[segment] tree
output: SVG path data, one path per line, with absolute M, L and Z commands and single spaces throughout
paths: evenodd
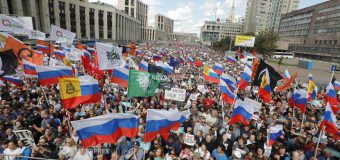
M 263 55 L 264 59 L 266 59 L 272 55 L 270 54 L 273 54 L 276 48 L 276 42 L 278 41 L 279 37 L 277 33 L 272 31 L 263 31 L 259 33 L 260 34 L 256 36 L 255 43 L 255 47 L 259 53 Z
M 231 41 L 231 49 L 234 50 L 237 48 L 234 45 L 234 37 L 232 40 L 231 37 L 226 37 L 222 39 L 220 41 L 216 42 L 213 43 L 213 49 L 219 51 L 223 51 L 223 52 L 227 50 L 229 50 L 230 44 Z

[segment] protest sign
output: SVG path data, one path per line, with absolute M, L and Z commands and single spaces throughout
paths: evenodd
M 14 133 L 22 143 L 26 146 L 31 146 L 35 147 L 35 143 L 33 137 L 32 132 L 28 130 L 16 130 L 18 131 L 14 131 Z
M 195 142 L 195 140 L 194 135 L 190 134 L 185 134 L 184 141 L 184 143 L 190 146 L 194 146 Z
M 165 99 L 167 99 L 171 100 L 184 102 L 185 100 L 186 94 L 186 90 L 184 89 L 175 88 L 171 88 L 171 90 L 165 90 Z

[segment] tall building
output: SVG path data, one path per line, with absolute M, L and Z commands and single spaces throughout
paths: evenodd
M 113 6 L 108 4 L 99 2 L 89 3 L 88 0 L 0 0 L 0 13 L 10 15 L 19 15 L 32 16 L 35 29 L 40 30 L 46 33 L 50 33 L 50 25 L 52 24 L 73 32 L 76 33 L 78 39 L 95 39 L 108 40 L 125 41 L 129 40 L 136 41 L 142 40 L 140 36 L 141 22 L 135 18 L 119 10 Z
M 279 37 L 280 35 L 279 45 L 286 46 L 288 50 L 293 51 L 315 54 L 316 53 L 324 53 L 332 55 L 339 54 L 340 52 L 340 0 L 331 0 L 322 3 L 298 10 L 282 15 L 281 20 L 279 27 Z
M 147 32 L 148 18 L 148 6 L 149 5 L 145 4 L 139 0 L 119 0 L 118 3 L 118 9 L 135 18 L 141 23 L 141 30 L 140 35 L 142 40 L 148 40 Z
M 235 13 L 235 0 L 234 0 L 231 8 L 227 19 L 228 20 L 233 23 L 236 23 L 237 21 L 237 19 Z
M 155 17 L 155 26 L 154 24 L 155 29 L 163 31 L 167 34 L 167 40 L 171 40 L 174 28 L 174 20 L 161 14 L 156 14 Z
M 196 33 L 186 33 L 178 32 L 174 32 L 172 36 L 174 36 L 171 38 L 175 41 L 180 42 L 188 42 L 192 43 L 198 40 L 198 37 Z
M 242 27 L 243 25 L 239 23 L 233 23 L 229 21 L 222 22 L 218 21 L 205 21 L 203 26 L 201 28 L 201 41 L 204 42 L 214 42 L 219 41 L 224 38 L 227 37 L 234 37 L 241 34 L 242 32 Z
M 243 31 L 245 33 L 252 32 L 256 35 L 260 32 L 266 30 L 268 22 L 268 16 L 270 11 L 271 1 L 272 0 L 248 0 L 247 5 Z
M 291 12 L 298 9 L 300 0 L 272 0 L 271 5 L 271 9 L 269 15 L 268 28 L 269 30 L 278 31 L 281 15 L 284 14 Z
M 256 36 L 259 32 L 269 30 L 278 31 L 278 27 L 280 22 L 281 15 L 295 10 L 298 9 L 299 4 L 300 0 L 248 0 L 247 4 L 245 20 L 244 25 L 243 32 L 253 32 Z

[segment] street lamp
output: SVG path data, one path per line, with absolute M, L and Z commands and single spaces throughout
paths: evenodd
M 233 39 L 233 37 L 231 37 L 230 40 L 229 51 L 231 51 L 231 47 Z

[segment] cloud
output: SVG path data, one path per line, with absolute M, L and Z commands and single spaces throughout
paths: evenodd
M 175 20 L 176 21 L 182 21 L 187 20 L 192 18 L 192 11 L 191 6 L 190 8 L 187 4 L 186 6 L 180 7 L 174 10 L 172 10 L 168 11 L 166 15 L 170 18 Z

